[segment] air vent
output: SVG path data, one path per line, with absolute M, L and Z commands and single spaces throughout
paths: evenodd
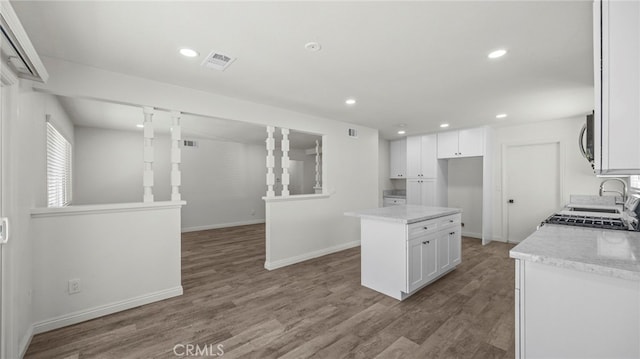
M 219 52 L 213 51 L 206 57 L 201 66 L 203 66 L 221 71 L 224 71 L 232 63 L 236 60 L 236 58 L 223 54 Z
M 183 140 L 183 147 L 188 147 L 197 148 L 198 146 L 198 145 L 197 141 L 191 140 Z
M 355 129 L 350 129 L 352 128 L 348 129 L 348 136 L 351 137 L 356 138 L 358 137 L 357 132 L 357 130 Z

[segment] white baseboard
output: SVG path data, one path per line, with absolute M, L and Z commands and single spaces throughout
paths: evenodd
M 265 219 L 255 219 L 257 220 L 252 220 L 236 222 L 216 224 L 202 226 L 186 227 L 182 228 L 181 231 L 182 233 L 206 230 L 223 228 L 240 226 L 265 223 Z
M 74 312 L 39 322 L 34 324 L 33 329 L 34 334 L 38 334 L 44 332 L 85 321 L 110 314 L 143 305 L 181 295 L 183 294 L 182 286 L 172 288 L 124 300 L 83 310 Z
M 272 270 L 294 264 L 340 251 L 355 247 L 360 246 L 360 240 L 350 242 L 331 247 L 326 248 L 296 256 L 284 259 L 271 262 L 265 260 L 265 265 L 264 265 L 267 270 Z
M 464 232 L 463 230 L 462 235 L 462 236 L 475 238 L 480 239 L 482 239 L 482 233 L 468 232 Z
M 19 358 L 23 358 L 25 355 L 28 349 L 33 337 L 34 333 L 34 325 L 30 325 L 27 331 L 23 337 L 21 338 L 19 346 Z

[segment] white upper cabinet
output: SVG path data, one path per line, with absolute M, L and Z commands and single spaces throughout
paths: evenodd
M 407 144 L 405 139 L 390 141 L 390 178 L 406 178 L 407 152 Z
M 415 136 L 407 137 L 407 178 L 435 178 L 437 173 L 437 159 L 436 155 L 437 145 L 437 140 L 436 135 Z
M 453 158 L 463 157 L 484 156 L 484 127 L 455 131 L 443 132 L 437 134 L 437 158 Z
M 595 168 L 597 174 L 625 175 L 640 174 L 640 1 L 603 1 L 594 2 L 594 41 L 595 115 L 594 119 L 595 139 Z

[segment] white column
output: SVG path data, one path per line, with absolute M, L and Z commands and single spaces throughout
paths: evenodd
M 144 191 L 143 198 L 143 202 L 154 202 L 154 196 L 152 190 L 154 183 L 154 174 L 153 170 L 154 154 L 153 144 L 154 132 L 152 118 L 154 114 L 154 108 L 150 107 L 143 107 L 144 117 L 144 149 L 143 158 L 144 162 L 143 183 Z
M 288 151 L 289 153 L 289 141 L 288 137 L 289 133 L 289 129 L 281 128 L 282 138 L 281 144 L 282 158 L 281 164 L 282 168 L 282 197 L 289 196 L 289 190 L 288 186 L 290 181 L 289 170 L 290 165 L 289 160 Z
M 274 135 L 275 128 L 272 126 L 267 126 L 266 130 L 267 132 L 266 146 L 267 152 L 266 162 L 267 172 L 266 178 L 267 190 L 266 197 L 275 197 L 274 186 L 275 182 L 274 165 L 275 164 L 274 157 L 275 142 Z
M 171 195 L 171 201 L 177 201 L 181 200 L 181 195 L 179 191 L 179 188 L 181 184 L 181 170 L 180 172 L 181 154 L 180 144 L 181 138 L 181 124 L 180 126 L 181 113 L 177 111 L 172 111 L 171 114 L 172 118 L 171 137 L 171 188 L 172 186 Z
M 320 182 L 321 178 L 320 169 L 320 152 L 321 150 L 320 145 L 318 140 L 316 140 L 315 143 L 316 144 L 315 149 L 316 154 L 315 159 L 315 185 L 314 187 L 315 193 L 321 193 L 322 191 L 321 183 Z

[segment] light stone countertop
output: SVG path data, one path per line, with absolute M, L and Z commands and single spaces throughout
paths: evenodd
M 560 225 L 546 224 L 510 251 L 510 257 L 523 260 L 624 279 L 640 281 L 640 232 L 594 229 Z
M 386 221 L 396 222 L 405 224 L 409 224 L 422 221 L 454 214 L 461 213 L 461 209 L 456 208 L 438 207 L 431 207 L 415 205 L 396 205 L 398 206 L 393 206 L 354 211 L 346 212 L 345 215 L 349 216 Z

